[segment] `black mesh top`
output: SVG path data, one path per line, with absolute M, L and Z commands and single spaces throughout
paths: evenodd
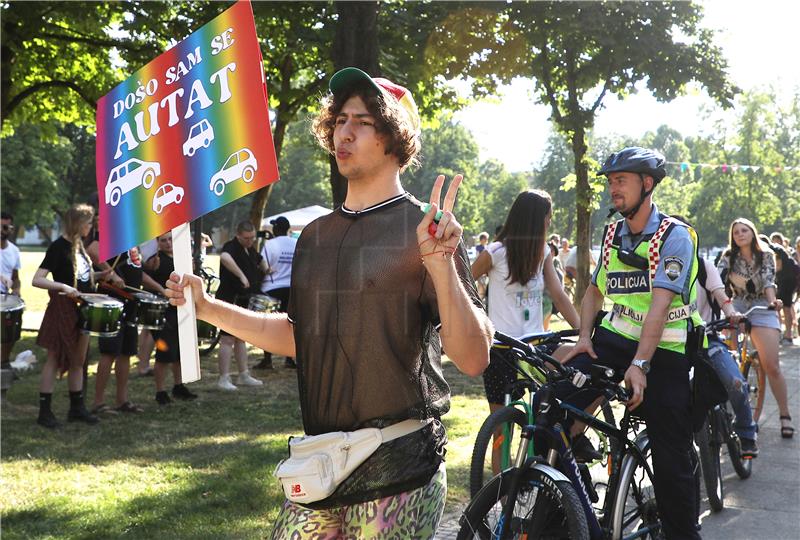
M 416 228 L 423 217 L 422 204 L 409 194 L 403 194 L 356 213 L 343 207 L 307 225 L 299 239 L 294 258 L 288 315 L 294 326 L 301 406 L 305 432 L 310 435 L 334 431 L 350 431 L 364 427 L 380 427 L 408 418 L 438 418 L 449 410 L 449 387 L 443 377 L 441 365 L 441 346 L 437 328 L 439 321 L 435 289 L 422 263 L 416 237 Z M 437 420 L 435 427 L 410 435 L 407 439 L 420 439 L 419 451 L 431 457 L 422 486 L 441 461 L 446 435 Z M 418 474 L 405 459 L 396 461 L 383 454 L 388 448 L 377 453 L 360 468 L 369 469 L 379 459 L 399 473 L 393 475 L 384 470 L 371 472 L 395 480 L 409 489 L 408 475 Z M 471 275 L 466 250 L 462 242 L 454 258 L 462 283 L 475 304 L 481 306 Z M 388 496 L 393 490 L 381 489 L 379 478 L 372 478 L 372 495 Z M 356 470 L 351 481 L 356 484 L 365 471 Z M 406 473 L 397 470 L 406 466 Z

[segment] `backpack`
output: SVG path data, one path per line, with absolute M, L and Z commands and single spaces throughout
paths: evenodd
M 706 296 L 709 306 L 711 307 L 713 319 L 719 319 L 722 311 L 720 306 L 706 286 L 707 278 L 707 273 L 704 258 L 698 255 L 697 259 L 698 267 L 697 280 Z
M 784 247 L 773 243 L 768 244 L 775 254 L 782 262 L 782 273 L 785 277 L 786 282 L 795 284 L 793 289 L 800 290 L 800 266 L 786 250 Z

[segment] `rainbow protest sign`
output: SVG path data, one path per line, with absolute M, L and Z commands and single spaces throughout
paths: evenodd
M 266 84 L 251 6 L 248 1 L 241 1 L 142 68 L 99 100 L 96 113 L 97 135 L 96 161 L 100 222 L 100 258 L 106 259 L 278 180 L 278 171 L 269 122 Z

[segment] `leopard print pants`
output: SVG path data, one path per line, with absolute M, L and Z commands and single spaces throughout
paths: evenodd
M 347 506 L 323 510 L 314 510 L 286 501 L 277 519 L 271 536 L 272 540 L 322 540 L 345 539 L 349 540 L 394 539 L 402 540 L 413 539 L 427 540 L 433 538 L 444 509 L 447 488 L 445 466 L 443 462 L 428 484 L 414 490 L 375 500 Z

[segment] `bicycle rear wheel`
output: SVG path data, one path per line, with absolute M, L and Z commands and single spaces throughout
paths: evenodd
M 533 538 L 551 540 L 560 539 L 589 540 L 589 531 L 579 498 L 571 484 L 565 480 L 557 480 L 563 475 L 549 475 L 539 468 L 530 468 L 523 473 L 524 477 L 518 493 L 508 534 L 503 539 L 511 538 L 516 539 Z M 483 540 L 499 538 L 503 520 L 503 504 L 509 492 L 512 479 L 512 471 L 508 471 L 496 476 L 473 497 L 463 514 L 459 522 L 461 526 L 457 539 L 462 540 L 478 538 Z
M 705 423 L 695 436 L 698 447 L 702 473 L 710 508 L 716 512 L 723 510 L 724 505 L 724 492 L 720 460 L 721 442 L 719 434 L 719 410 L 715 408 L 710 411 Z
M 497 470 L 492 469 L 492 455 L 495 448 L 505 453 L 506 463 L 510 465 L 511 455 L 510 457 L 511 448 L 515 447 L 514 442 L 527 422 L 526 416 L 523 411 L 512 406 L 508 406 L 494 412 L 487 417 L 477 434 L 473 449 L 470 467 L 470 497 L 474 497 L 485 484 L 493 477 L 499 473 L 503 457 L 501 454 Z M 493 439 L 495 431 L 501 432 L 497 438 Z

